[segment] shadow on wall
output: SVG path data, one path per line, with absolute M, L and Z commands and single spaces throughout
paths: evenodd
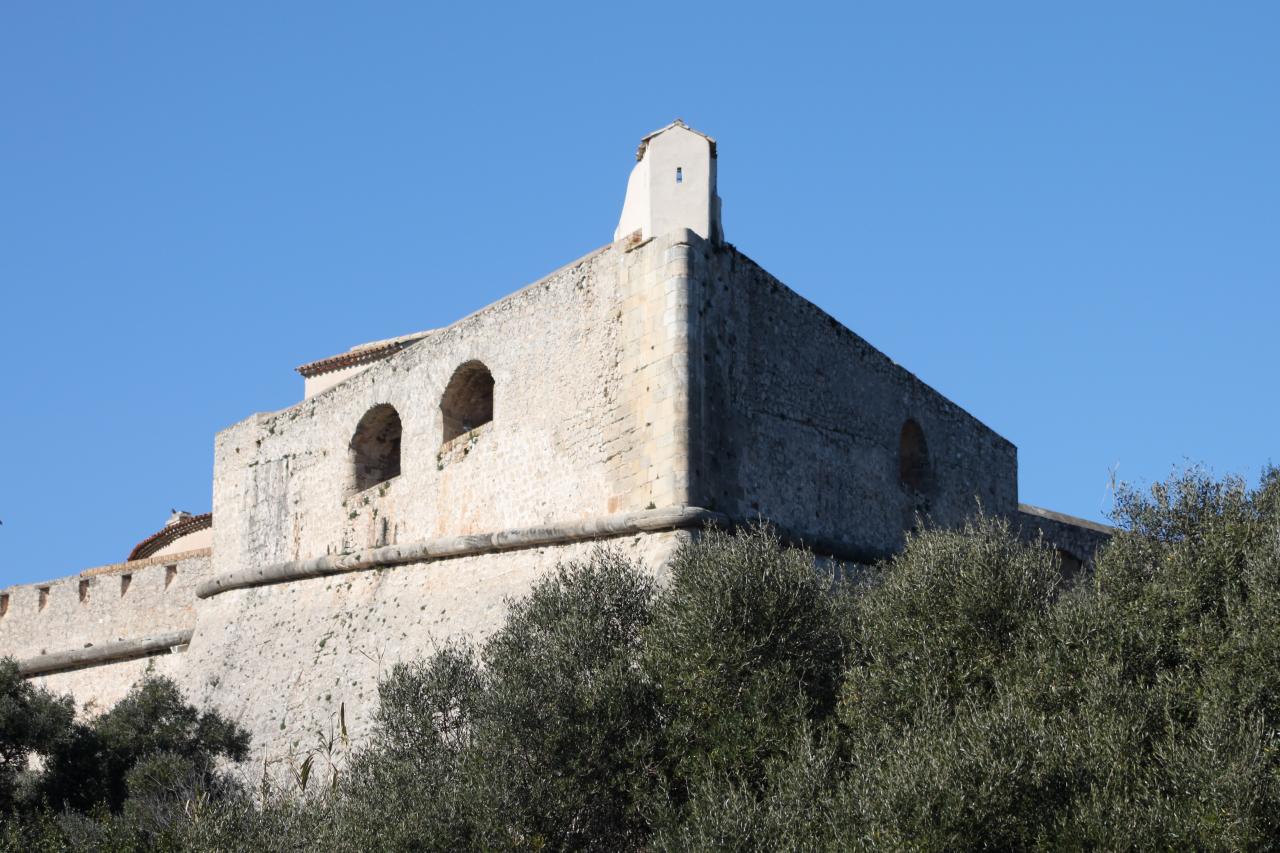
M 443 427 L 442 444 L 493 420 L 493 402 L 494 380 L 488 368 L 479 361 L 469 361 L 460 366 L 455 372 L 447 385 L 441 400 Z
M 395 408 L 388 404 L 381 404 L 369 410 L 361 419 L 352 438 L 350 446 L 353 470 L 353 492 L 359 492 L 398 476 L 401 469 L 401 448 L 402 426 L 400 417 Z
M 928 496 L 932 492 L 934 485 L 933 471 L 923 430 L 914 419 L 908 419 L 902 427 L 899 443 L 899 478 L 902 485 L 919 495 Z

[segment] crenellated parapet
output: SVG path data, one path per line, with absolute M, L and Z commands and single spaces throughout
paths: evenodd
M 0 589 L 0 655 L 16 658 L 24 675 L 35 676 L 137 660 L 164 653 L 187 642 L 196 625 L 196 588 L 212 575 L 211 548 L 202 548 L 88 569 L 76 575 Z

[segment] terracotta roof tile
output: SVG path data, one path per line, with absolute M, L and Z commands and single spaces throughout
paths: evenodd
M 383 345 L 338 355 L 308 363 L 297 367 L 295 371 L 308 378 L 352 366 L 378 361 L 398 351 L 404 347 L 405 343 L 391 343 Z
M 134 547 L 127 559 L 131 561 L 148 557 L 185 535 L 212 527 L 212 513 L 205 513 L 200 515 L 195 515 L 168 526 L 143 540 Z
M 427 336 L 430 332 L 420 332 L 396 338 L 357 346 L 346 352 L 302 365 L 295 369 L 305 378 L 309 378 L 348 367 L 372 363 L 386 358 Z

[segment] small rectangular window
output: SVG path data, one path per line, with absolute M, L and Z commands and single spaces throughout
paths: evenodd
M 88 579 L 82 579 L 79 583 L 79 601 L 83 603 L 87 602 L 89 596 L 90 582 Z
M 676 172 L 676 183 L 682 183 L 683 179 L 682 167 L 677 167 Z
M 178 570 L 178 565 L 167 565 L 165 568 L 165 580 L 164 584 L 166 589 L 168 588 L 176 577 Z
M 120 593 L 122 597 L 127 593 L 132 581 L 132 574 L 123 574 L 121 577 L 121 586 Z
M 44 610 L 48 603 L 50 588 L 46 586 L 38 588 L 38 610 Z
M 8 593 L 0 594 L 0 617 L 6 616 L 9 608 L 9 603 L 10 597 Z

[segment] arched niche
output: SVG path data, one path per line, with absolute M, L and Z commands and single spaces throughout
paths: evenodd
M 921 495 L 927 495 L 932 492 L 934 481 L 933 471 L 924 431 L 914 419 L 908 419 L 902 426 L 899 439 L 899 481 L 907 489 Z
M 353 491 L 359 492 L 398 476 L 401 470 L 401 448 L 402 426 L 400 416 L 394 407 L 388 404 L 380 404 L 369 410 L 359 421 L 350 443 Z
M 494 379 L 490 371 L 482 362 L 472 360 L 463 364 L 456 369 L 445 389 L 440 404 L 443 423 L 442 442 L 447 442 L 493 420 Z

